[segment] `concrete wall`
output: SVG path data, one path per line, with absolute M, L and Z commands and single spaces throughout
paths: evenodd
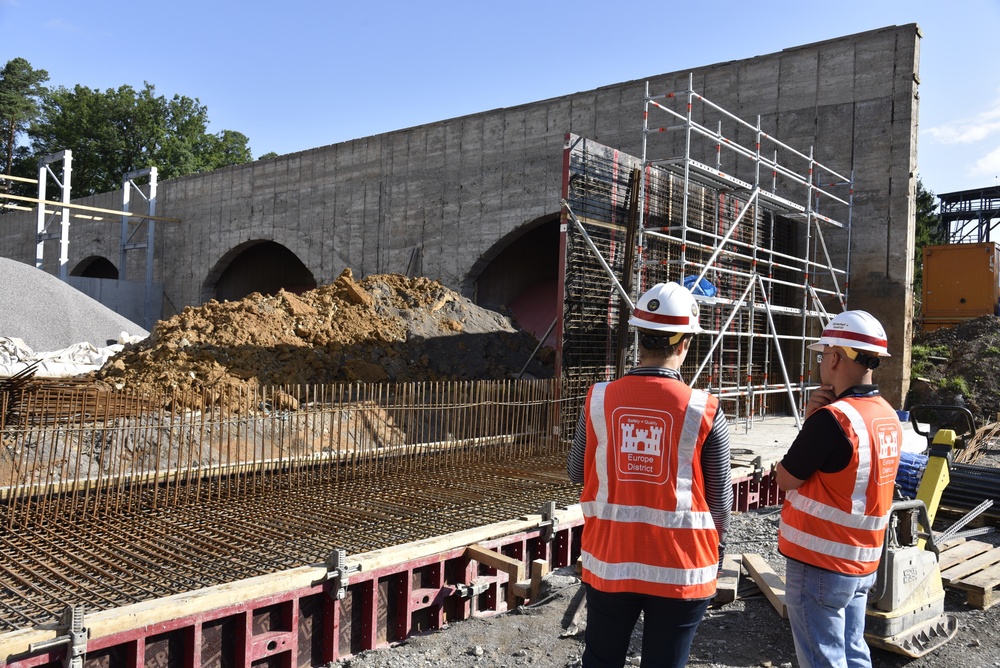
M 146 317 L 146 286 L 144 282 L 124 280 L 106 279 L 76 276 L 69 276 L 67 282 L 78 290 L 124 317 L 148 330 L 155 324 L 156 316 Z M 152 284 L 148 297 L 150 314 L 158 314 L 162 312 L 163 302 L 163 286 L 159 284 Z
M 569 131 L 635 155 L 642 154 L 642 116 L 646 79 L 387 133 L 199 175 L 161 182 L 157 214 L 182 220 L 158 225 L 155 276 L 164 285 L 167 314 L 206 299 L 232 248 L 257 240 L 275 240 L 296 254 L 321 284 L 332 280 L 347 266 L 357 275 L 404 270 L 418 257 L 421 273 L 472 296 L 478 272 L 517 231 L 559 211 L 563 138 Z M 881 319 L 889 334 L 892 360 L 877 372 L 885 394 L 897 406 L 908 385 L 917 114 L 918 28 L 914 24 L 891 27 L 693 70 L 694 89 L 735 114 L 752 121 L 759 114 L 764 130 L 806 153 L 813 146 L 818 160 L 855 179 L 853 233 L 829 233 L 826 241 L 843 266 L 850 246 L 851 279 L 849 307 L 867 309 Z M 117 260 L 118 229 L 114 224 L 74 222 L 69 264 L 95 254 Z M 29 262 L 34 256 L 34 219 L 25 213 L 26 224 L 6 224 L 0 232 L 0 254 Z M 686 90 L 690 70 L 648 77 L 651 93 Z M 88 204 L 120 209 L 120 193 L 85 199 Z M 54 244 L 46 253 L 56 259 L 59 250 Z M 657 150 L 678 152 L 675 144 Z

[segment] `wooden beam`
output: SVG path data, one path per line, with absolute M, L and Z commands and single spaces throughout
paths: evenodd
M 742 555 L 726 554 L 723 560 L 722 569 L 719 574 L 717 589 L 714 601 L 723 604 L 732 602 L 736 600 L 742 563 Z
M 33 203 L 37 205 L 45 204 L 55 207 L 74 209 L 122 216 L 166 222 L 181 223 L 181 219 L 165 217 L 146 215 L 139 213 L 93 207 L 83 205 L 68 203 L 63 203 L 50 200 L 40 200 L 40 199 L 0 193 L 0 198 Z
M 6 180 L 34 184 L 38 184 L 38 179 L 32 178 L 28 178 L 15 176 L 8 174 L 0 174 L 0 180 Z
M 776 574 L 767 562 L 761 555 L 753 554 L 742 554 L 743 564 L 752 578 L 770 601 L 783 620 L 788 618 L 785 600 L 785 584 L 782 578 Z
M 531 572 L 530 579 L 519 581 L 513 584 L 516 596 L 530 603 L 538 601 L 541 582 L 544 577 L 549 571 L 549 564 L 547 560 L 541 559 L 537 559 L 531 562 Z
M 496 570 L 505 572 L 508 576 L 507 593 L 507 610 L 513 610 L 517 605 L 518 589 L 516 584 L 524 580 L 525 567 L 522 561 L 511 558 L 478 545 L 474 544 L 467 547 L 465 553 L 466 557 Z
M 542 559 L 537 559 L 531 562 L 531 580 L 530 601 L 534 602 L 538 601 L 541 582 L 544 577 L 549 573 L 549 564 L 548 560 Z

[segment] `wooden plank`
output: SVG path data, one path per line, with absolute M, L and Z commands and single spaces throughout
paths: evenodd
M 512 583 L 524 580 L 525 567 L 522 561 L 512 558 L 495 551 L 485 548 L 477 544 L 466 547 L 465 556 L 470 559 L 477 561 L 487 566 L 509 574 L 510 575 L 516 574 L 516 577 L 511 578 Z
M 525 569 L 524 565 L 520 560 L 511 558 L 478 545 L 474 544 L 467 547 L 465 551 L 465 557 L 504 572 L 508 575 L 507 592 L 506 601 L 508 610 L 512 610 L 517 606 L 518 590 L 517 584 L 524 580 Z
M 725 554 L 723 561 L 722 569 L 719 575 L 717 590 L 713 601 L 723 604 L 735 601 L 737 594 L 739 583 L 739 578 L 742 566 L 742 559 L 741 555 Z
M 181 223 L 181 219 L 150 215 L 146 215 L 136 212 L 129 212 L 117 210 L 106 209 L 71 203 L 65 203 L 49 200 L 40 200 L 37 198 L 33 198 L 2 193 L 0 193 L 0 198 L 39 204 L 43 203 L 55 207 L 61 207 L 79 210 L 110 214 L 118 216 L 177 223 Z M 55 211 L 46 210 L 46 213 L 55 213 Z
M 509 587 L 513 589 L 515 596 L 526 601 L 530 601 L 531 591 L 531 584 L 530 579 L 518 582 L 509 584 Z
M 549 573 L 549 564 L 548 560 L 542 559 L 537 559 L 532 561 L 531 566 L 531 576 L 530 601 L 535 603 L 538 599 L 542 579 Z
M 946 585 L 963 579 L 991 566 L 1000 562 L 1000 550 L 994 549 L 989 549 L 991 546 L 985 545 L 987 549 L 973 557 L 965 560 L 956 562 L 947 569 L 942 568 L 941 572 L 942 580 Z
M 1000 602 L 996 597 L 997 592 L 995 588 L 1000 584 L 1000 564 L 997 564 L 959 581 L 952 582 L 952 586 L 958 587 L 967 591 L 967 601 L 969 605 L 985 610 Z
M 785 584 L 782 578 L 776 574 L 767 562 L 761 555 L 743 553 L 742 558 L 743 566 L 757 585 L 762 590 L 782 619 L 788 618 L 785 600 Z
M 939 565 L 942 572 L 954 566 L 980 554 L 990 549 L 990 545 L 977 541 L 970 541 L 952 545 L 941 551 L 939 561 Z

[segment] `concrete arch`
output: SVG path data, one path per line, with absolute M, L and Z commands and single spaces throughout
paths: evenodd
M 521 327 L 540 339 L 544 336 L 556 314 L 559 261 L 559 213 L 552 213 L 535 219 L 513 230 L 498 241 L 472 266 L 466 283 L 474 285 L 475 303 L 496 310 L 505 309 L 511 311 Z M 551 344 L 555 343 L 550 333 Z
M 82 260 L 69 272 L 71 276 L 106 279 L 119 279 L 119 270 L 111 261 L 102 256 L 93 255 L 87 257 Z
M 318 283 L 312 273 L 296 255 L 286 247 L 274 241 L 259 239 L 245 242 L 232 249 L 217 262 L 203 284 L 202 295 L 204 301 L 210 299 L 235 301 L 255 292 L 266 294 L 274 294 L 283 289 L 289 292 L 301 293 L 316 288 Z

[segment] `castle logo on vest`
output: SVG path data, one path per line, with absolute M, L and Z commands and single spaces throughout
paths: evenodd
M 887 419 L 879 418 L 872 421 L 872 430 L 874 438 L 875 451 L 878 459 L 877 466 L 878 484 L 883 485 L 895 482 L 896 468 L 893 464 L 900 455 L 901 430 L 898 419 Z
M 664 483 L 668 480 L 670 456 L 665 456 L 667 439 L 671 433 L 672 417 L 669 413 L 646 409 L 622 408 L 614 411 L 613 419 L 615 447 L 617 466 L 617 479 L 624 481 L 642 481 L 658 484 Z

